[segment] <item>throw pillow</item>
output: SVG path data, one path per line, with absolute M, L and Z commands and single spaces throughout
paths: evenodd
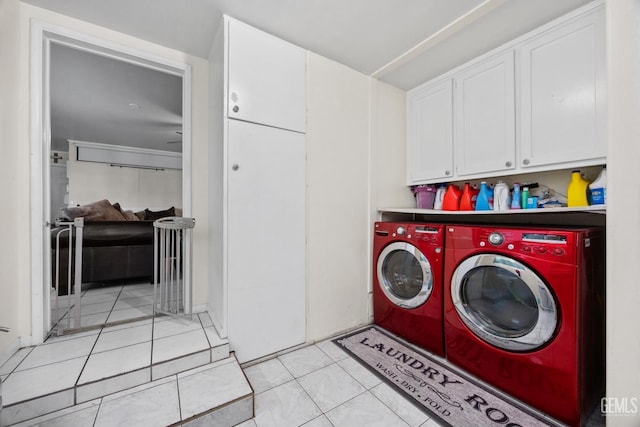
M 150 211 L 149 209 L 145 209 L 145 220 L 150 220 L 154 221 L 161 218 L 175 216 L 175 211 L 174 206 L 170 208 L 162 211 Z
M 112 206 L 119 211 L 126 221 L 139 221 L 140 219 L 130 210 L 122 210 L 122 209 L 119 203 L 118 202 L 112 205 Z
M 72 220 L 78 217 L 84 217 L 85 221 L 125 221 L 124 216 L 115 208 L 111 204 L 107 199 L 104 199 L 99 201 L 76 207 L 64 208 L 63 213 L 66 217 Z

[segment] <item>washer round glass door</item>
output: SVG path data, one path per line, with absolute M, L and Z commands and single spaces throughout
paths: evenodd
M 431 295 L 433 288 L 433 274 L 431 266 L 428 260 L 418 248 L 408 242 L 394 242 L 385 247 L 378 257 L 377 266 L 377 275 L 379 284 L 386 297 L 397 306 L 405 308 L 415 308 L 425 303 Z
M 557 326 L 559 316 L 554 297 L 545 282 L 530 268 L 510 257 L 494 254 L 482 254 L 466 258 L 454 271 L 451 282 L 451 297 L 456 310 L 467 327 L 481 339 L 499 348 L 512 351 L 531 351 L 546 344 L 553 336 Z

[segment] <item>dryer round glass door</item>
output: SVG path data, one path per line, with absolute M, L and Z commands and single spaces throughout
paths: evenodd
M 495 254 L 482 254 L 466 258 L 454 271 L 450 286 L 452 300 L 458 314 L 470 330 L 481 339 L 499 348 L 512 351 L 529 351 L 545 345 L 553 336 L 557 326 L 559 316 L 555 300 L 549 287 L 533 270 L 512 258 Z
M 384 248 L 377 259 L 377 275 L 379 284 L 386 297 L 393 303 L 400 307 L 407 308 L 415 308 L 425 303 L 431 295 L 433 288 L 433 274 L 431 266 L 428 260 L 422 252 L 412 244 L 404 242 L 394 242 Z

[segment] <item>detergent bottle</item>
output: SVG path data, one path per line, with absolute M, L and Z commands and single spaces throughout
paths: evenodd
M 596 180 L 589 184 L 589 190 L 591 194 L 591 203 L 594 205 L 599 205 L 606 204 L 607 197 L 606 184 L 606 164 L 601 171 Z
M 588 206 L 588 196 L 587 194 L 589 183 L 586 179 L 584 179 L 579 170 L 573 170 L 572 172 L 570 185 L 569 183 L 567 192 L 568 200 L 568 206 L 573 207 Z
M 491 192 L 486 182 L 482 181 L 480 185 L 480 189 L 477 197 L 476 206 L 476 211 L 491 210 L 494 209 L 491 202 L 492 197 Z
M 477 197 L 479 190 L 473 187 L 467 182 L 464 187 L 461 197 L 459 210 L 463 211 L 470 210 L 475 210 L 476 205 Z
M 454 211 L 458 211 L 459 209 L 460 199 L 462 192 L 458 186 L 454 184 L 450 184 L 447 189 L 444 197 L 443 204 L 443 210 Z
M 496 184 L 494 188 L 494 192 L 493 211 L 502 211 L 509 210 L 510 206 L 510 199 L 509 188 L 507 184 L 500 180 Z
M 511 209 L 520 209 L 522 208 L 521 203 L 522 198 L 521 200 L 520 184 L 518 183 L 513 183 L 514 187 L 513 192 L 511 204 Z
M 521 197 L 521 208 L 523 209 L 527 209 L 528 207 L 529 192 L 529 188 L 525 186 L 524 188 L 523 186 Z
M 435 197 L 433 209 L 436 210 L 442 210 L 443 208 L 443 204 L 444 198 L 446 191 L 446 186 L 445 184 L 441 184 L 438 188 L 436 192 Z

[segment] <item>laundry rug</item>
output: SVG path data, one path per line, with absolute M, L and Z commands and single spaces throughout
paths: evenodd
M 442 425 L 456 427 L 465 426 L 509 426 L 513 427 L 546 426 L 555 425 L 525 408 L 516 407 L 482 386 L 452 371 L 440 363 L 423 354 L 409 348 L 381 329 L 373 326 L 333 339 L 335 343 L 376 375 L 411 398 L 414 403 Z

